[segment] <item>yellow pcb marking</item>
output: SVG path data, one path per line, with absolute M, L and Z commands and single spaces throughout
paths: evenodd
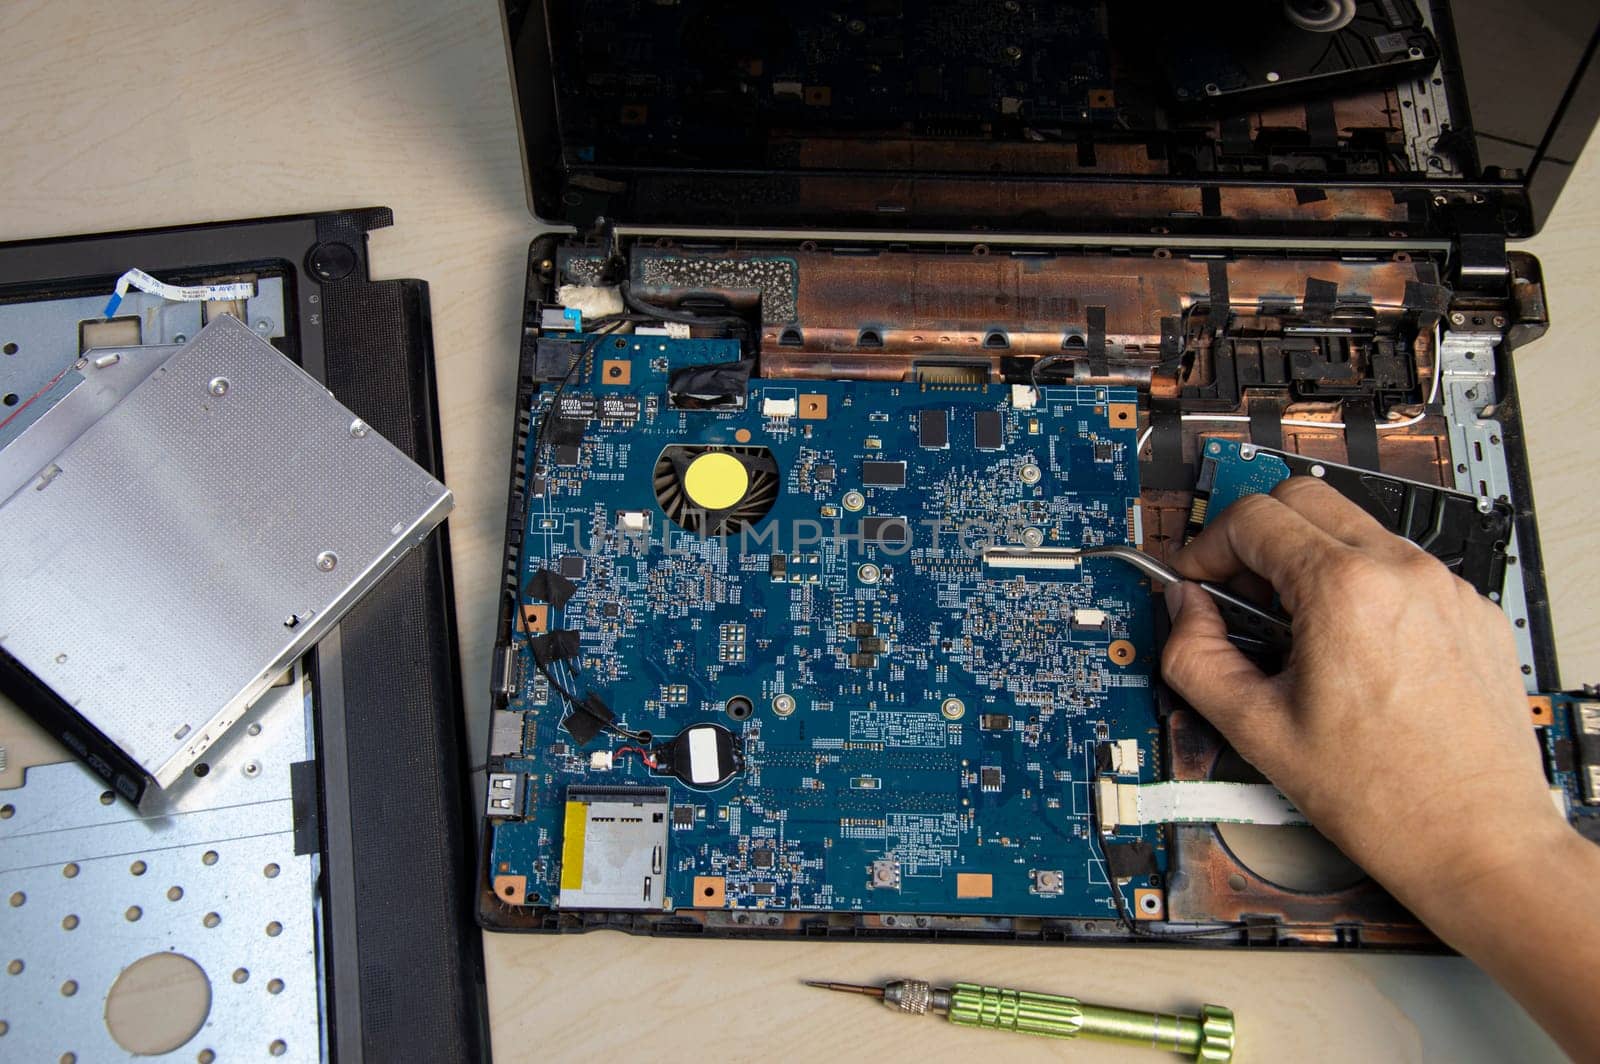
M 582 891 L 583 866 L 588 807 L 586 803 L 569 801 L 566 806 L 562 856 L 562 867 L 560 887 L 564 891 Z

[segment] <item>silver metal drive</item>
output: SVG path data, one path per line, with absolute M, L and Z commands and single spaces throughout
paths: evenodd
M 228 730 L 270 683 L 311 646 L 401 557 L 443 520 L 453 504 L 451 492 L 376 432 L 352 431 L 359 420 L 321 385 L 241 322 L 218 316 L 40 468 L 0 508 L 0 645 L 164 786 L 170 785 Z

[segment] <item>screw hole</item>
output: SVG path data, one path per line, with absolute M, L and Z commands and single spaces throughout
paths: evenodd
M 1 350 L 7 355 L 15 355 L 18 350 L 18 345 L 14 342 L 7 342 Z
M 203 778 L 209 774 L 210 769 L 207 763 L 202 762 L 195 765 L 192 771 L 194 776 L 198 778 Z

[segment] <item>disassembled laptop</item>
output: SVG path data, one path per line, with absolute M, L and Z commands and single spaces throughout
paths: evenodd
M 1253 4 L 1248 14 L 1163 4 L 1164 41 L 1141 58 L 1123 5 L 865 5 L 859 16 L 682 4 L 609 15 L 592 3 L 553 4 L 513 30 L 513 61 L 547 32 L 552 76 L 518 79 L 536 208 L 580 225 L 580 235 L 534 242 L 530 267 L 492 738 L 480 917 L 489 929 L 959 936 L 990 940 L 1167 939 L 1213 943 L 1429 946 L 1422 927 L 1304 823 L 1155 673 L 1166 618 L 1148 576 L 1082 550 L 1122 543 L 1165 560 L 1229 503 L 1295 473 L 1322 476 L 1501 603 L 1513 622 L 1556 804 L 1600 839 L 1600 705 L 1557 694 L 1509 355 L 1547 326 L 1538 263 L 1504 248 L 1529 209 L 1475 156 L 1444 11 L 1403 4 Z M 785 232 L 805 212 L 850 234 Z M 1272 665 L 1274 648 L 1244 630 L 1237 639 Z
M 1295 473 L 1322 477 L 1499 601 L 1513 623 L 1553 800 L 1589 838 L 1600 837 L 1600 695 L 1563 692 L 1556 670 L 1511 359 L 1548 325 L 1538 262 L 1505 246 L 1537 229 L 1600 108 L 1594 12 L 1584 5 L 1286 0 L 1220 5 L 863 0 L 826 6 L 507 0 L 505 21 L 534 213 L 572 229 L 529 248 L 481 855 L 471 863 L 447 543 L 426 533 L 445 510 L 425 284 L 367 278 L 364 234 L 392 221 L 383 208 L 0 245 L 0 566 L 0 684 L 88 766 L 0 764 L 0 876 L 10 943 L 0 1035 L 26 1055 L 138 1053 L 100 1025 L 103 999 L 143 953 L 182 948 L 211 983 L 184 1052 L 475 1059 L 488 1051 L 477 921 L 492 930 L 1439 948 L 1159 681 L 1161 563 L 1229 504 Z M 1222 598 L 1236 641 L 1271 667 L 1293 618 Z M 1537 57 L 1496 83 L 1507 18 L 1528 22 Z M 58 944 L 99 920 L 118 929 L 114 947 L 84 958 Z M 1467 85 L 1490 87 L 1494 128 L 1468 114 Z M 436 887 L 393 906 L 393 883 L 421 873 Z

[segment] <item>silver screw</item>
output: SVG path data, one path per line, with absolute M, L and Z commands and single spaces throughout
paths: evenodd
M 316 567 L 323 572 L 330 572 L 334 570 L 337 564 L 337 558 L 336 554 L 330 551 L 324 551 L 319 554 L 316 559 Z
M 775 713 L 780 716 L 787 716 L 795 712 L 796 702 L 792 695 L 786 694 L 781 694 L 774 697 L 772 705 Z
M 261 768 L 260 764 L 253 760 L 248 762 L 242 767 L 242 771 L 245 776 L 249 778 L 253 778 L 260 774 Z
M 209 382 L 208 389 L 213 396 L 224 396 L 227 392 L 231 383 L 224 377 L 216 377 Z
M 875 584 L 879 581 L 881 574 L 880 568 L 876 565 L 872 563 L 865 563 L 858 568 L 858 576 L 861 582 L 865 584 Z
M 364 438 L 368 435 L 369 429 L 365 422 L 358 418 L 352 421 L 349 431 L 351 436 L 358 439 Z
M 952 697 L 944 700 L 940 708 L 940 712 L 947 720 L 958 720 L 965 714 L 965 705 L 961 699 Z
M 1465 314 L 1458 312 L 1450 314 L 1451 323 L 1455 325 L 1462 325 L 1465 321 Z
M 1281 75 L 1275 71 L 1268 71 L 1265 76 L 1268 82 L 1276 82 L 1280 80 Z
M 1038 466 L 1031 464 L 1026 464 L 1021 467 L 1019 471 L 1019 476 L 1023 483 L 1031 485 L 1036 484 L 1040 481 L 1042 475 Z

